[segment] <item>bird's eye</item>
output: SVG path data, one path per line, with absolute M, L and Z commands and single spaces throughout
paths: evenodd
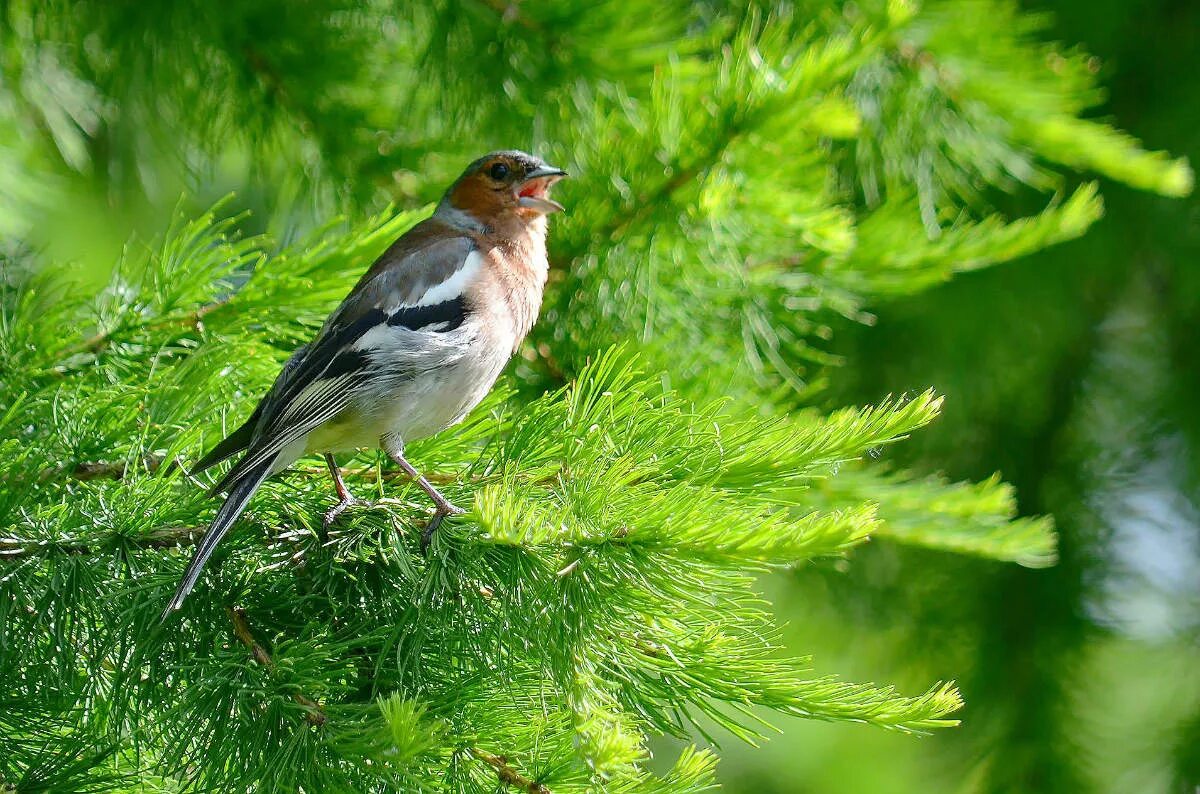
M 489 170 L 490 176 L 494 179 L 499 181 L 505 179 L 509 173 L 509 169 L 507 165 L 501 162 L 496 162 Z

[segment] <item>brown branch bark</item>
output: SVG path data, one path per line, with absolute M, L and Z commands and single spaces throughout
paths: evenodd
M 227 607 L 226 611 L 232 621 L 234 634 L 250 651 L 256 662 L 273 674 L 274 664 L 272 658 L 263 646 L 258 643 L 250 629 L 244 608 L 239 607 Z M 291 698 L 305 709 L 305 718 L 311 725 L 323 725 L 329 718 L 319 704 L 299 693 L 294 693 Z
M 462 479 L 459 475 L 451 473 L 431 472 L 423 475 L 429 482 L 436 485 L 441 485 L 455 483 Z M 411 479 L 405 472 L 398 470 L 389 470 L 381 472 L 382 479 L 386 482 L 399 480 L 410 481 Z M 365 476 L 370 474 L 375 470 L 371 468 L 356 469 L 340 468 L 344 476 Z M 317 472 L 314 468 L 313 473 Z
M 469 749 L 471 755 L 492 767 L 501 783 L 517 788 L 530 794 L 551 794 L 550 789 L 545 785 L 526 777 L 508 765 L 506 757 L 490 753 L 475 747 Z
M 61 467 L 52 467 L 44 469 L 39 476 L 39 482 L 45 482 L 65 473 L 69 478 L 82 481 L 99 480 L 120 480 L 127 476 L 131 467 L 128 461 L 114 462 L 96 461 L 98 462 L 81 462 L 68 469 Z M 156 472 L 164 463 L 163 456 L 146 455 L 141 458 L 141 465 L 150 473 Z M 168 461 L 168 466 L 178 465 L 177 461 Z

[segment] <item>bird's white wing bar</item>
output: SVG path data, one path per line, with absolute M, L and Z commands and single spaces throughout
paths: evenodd
M 452 272 L 449 277 L 440 283 L 432 285 L 413 303 L 409 305 L 399 304 L 391 307 L 387 312 L 392 316 L 396 311 L 407 308 L 417 308 L 435 305 L 451 301 L 464 295 L 472 281 L 477 277 L 483 266 L 483 256 L 473 248 L 467 255 L 461 266 Z

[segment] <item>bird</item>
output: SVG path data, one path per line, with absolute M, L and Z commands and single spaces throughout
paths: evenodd
M 310 342 L 294 352 L 249 418 L 192 466 L 193 475 L 240 454 L 240 458 L 210 490 L 210 496 L 226 495 L 161 618 L 165 620 L 178 609 L 195 586 L 208 559 L 263 483 L 306 454 L 324 456 L 338 501 L 323 517 L 325 530 L 349 507 L 359 502 L 346 487 L 333 453 L 377 446 L 429 496 L 436 510 L 421 535 L 422 552 L 445 517 L 462 513 L 403 457 L 406 442 L 429 436 L 460 422 L 486 395 L 537 319 L 548 272 L 546 245 L 548 216 L 565 208 L 548 194 L 567 172 L 523 151 L 502 149 L 474 160 L 447 190 L 432 214 L 399 237 L 366 271 Z

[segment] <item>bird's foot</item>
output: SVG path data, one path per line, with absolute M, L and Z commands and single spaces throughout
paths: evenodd
M 348 509 L 353 506 L 372 507 L 374 503 L 372 502 L 348 495 L 340 499 L 338 503 L 325 512 L 322 523 L 322 529 L 327 532 L 337 521 L 342 514 Z
M 422 531 L 420 542 L 420 548 L 422 555 L 427 555 L 433 535 L 447 516 L 465 514 L 465 510 L 454 505 L 448 501 L 442 500 L 436 507 L 435 513 Z

